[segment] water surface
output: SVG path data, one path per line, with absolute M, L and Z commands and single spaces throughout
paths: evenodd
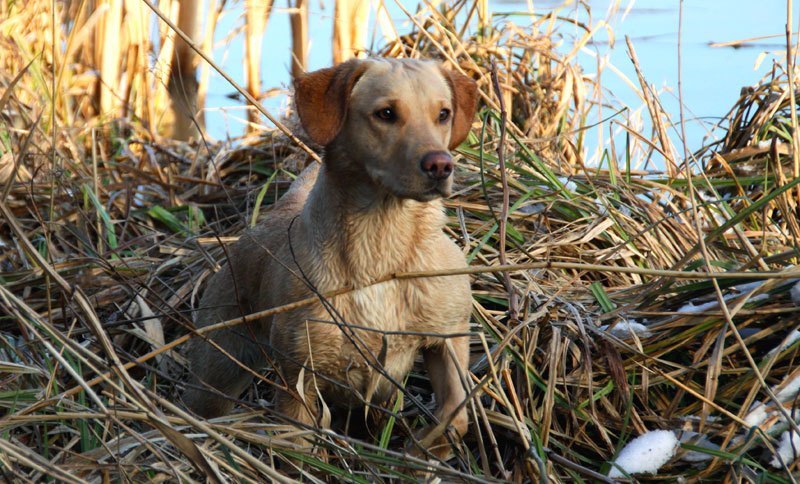
M 687 120 L 687 143 L 692 150 L 701 146 L 709 132 L 707 127 L 726 113 L 736 101 L 742 87 L 752 85 L 773 68 L 773 61 L 782 62 L 785 46 L 786 5 L 784 1 L 705 0 L 683 2 L 682 54 L 683 76 L 682 88 Z M 589 1 L 593 23 L 606 18 L 614 34 L 615 41 L 603 30 L 578 58 L 586 73 L 597 73 L 598 58 L 619 70 L 619 75 L 606 66 L 602 70 L 601 83 L 618 103 L 635 109 L 641 107 L 641 101 L 623 77 L 638 84 L 633 67 L 627 56 L 624 36 L 630 36 L 645 76 L 662 94 L 662 102 L 677 123 L 679 1 L 647 0 L 614 2 L 609 0 Z M 266 30 L 262 63 L 264 89 L 289 85 L 291 38 L 287 10 L 276 4 Z M 212 73 L 208 102 L 207 122 L 209 134 L 217 139 L 240 134 L 244 131 L 242 104 L 228 97 L 234 90 L 219 76 Z M 228 9 L 218 26 L 214 57 L 234 78 L 243 83 L 243 35 L 239 34 L 224 42 L 225 37 L 243 24 L 242 7 L 238 5 Z M 311 2 L 309 65 L 311 70 L 330 65 L 333 1 L 323 3 Z M 497 18 L 511 18 L 520 25 L 528 21 L 524 16 L 500 17 L 508 13 L 529 11 L 527 2 L 494 0 L 490 5 Z M 536 12 L 541 13 L 562 5 L 560 15 L 590 21 L 584 8 L 552 1 L 532 2 Z M 587 157 L 591 159 L 598 146 L 602 149 L 607 141 L 609 128 L 607 124 L 587 136 Z M 710 43 L 765 36 L 776 35 L 742 48 L 713 48 Z M 387 2 L 387 6 L 401 34 L 409 30 L 412 25 L 395 3 Z M 263 101 L 270 111 L 278 115 L 286 104 L 285 96 L 280 95 Z M 582 34 L 576 27 L 564 24 L 558 30 L 567 37 Z M 379 48 L 380 36 L 372 29 L 373 48 Z M 417 2 L 404 2 L 405 8 L 414 12 Z M 640 128 L 646 135 L 650 126 L 646 122 Z M 669 134 L 679 144 L 678 131 Z M 795 11 L 795 31 L 798 16 Z

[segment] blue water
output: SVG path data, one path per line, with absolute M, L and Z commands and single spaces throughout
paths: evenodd
M 781 63 L 785 46 L 786 3 L 782 0 L 758 2 L 741 0 L 687 0 L 683 6 L 682 52 L 683 76 L 683 96 L 687 120 L 687 144 L 692 151 L 705 142 L 709 126 L 726 113 L 736 101 L 743 86 L 753 85 L 772 68 L 773 60 Z M 606 31 L 601 31 L 585 49 L 608 60 L 638 87 L 635 71 L 627 56 L 624 36 L 630 36 L 646 78 L 661 94 L 661 101 L 674 120 L 678 122 L 678 34 L 679 0 L 622 0 L 616 14 L 608 16 L 609 7 L 617 2 L 607 0 L 591 0 L 592 23 L 607 18 L 616 39 L 612 45 Z M 263 88 L 286 87 L 290 81 L 290 34 L 288 13 L 277 4 L 266 28 L 262 65 Z M 219 139 L 243 133 L 246 116 L 241 104 L 227 97 L 234 90 L 219 75 L 212 73 L 208 99 L 207 125 L 210 136 Z M 221 46 L 223 38 L 243 23 L 241 4 L 228 9 L 219 23 L 214 57 L 232 77 L 243 83 L 242 59 L 244 42 L 241 34 Z M 333 0 L 323 4 L 311 2 L 309 20 L 310 30 L 309 70 L 325 67 L 331 64 L 330 46 Z M 604 68 L 601 79 L 603 86 L 619 104 L 637 108 L 641 103 L 634 91 L 612 69 Z M 735 40 L 776 34 L 774 38 L 757 41 L 754 46 L 740 49 L 710 47 L 709 43 Z M 591 158 L 597 146 L 607 142 L 609 128 L 607 124 L 587 134 L 587 155 Z M 489 2 L 497 20 L 502 13 L 527 11 L 527 3 L 517 1 Z M 387 1 L 387 6 L 401 34 L 410 29 L 411 23 L 394 3 Z M 597 72 L 597 59 L 585 52 L 577 56 L 586 74 Z M 281 95 L 263 101 L 272 113 L 279 114 L 285 105 L 285 96 Z M 560 14 L 586 22 L 585 10 L 572 6 L 561 7 Z M 533 2 L 539 14 L 562 4 L 558 1 Z M 563 34 L 582 34 L 574 26 L 564 23 L 558 29 Z M 682 154 L 679 133 L 673 130 L 669 134 Z M 413 13 L 417 2 L 403 2 L 406 8 Z M 527 22 L 524 16 L 514 16 L 514 21 L 521 24 Z M 642 133 L 648 137 L 650 125 L 644 124 Z M 794 11 L 794 30 L 797 30 L 798 11 Z M 571 42 L 565 41 L 564 52 L 571 47 Z M 370 37 L 379 41 L 380 37 L 373 32 Z M 614 111 L 605 109 L 603 115 L 610 115 Z M 761 56 L 760 67 L 753 67 Z M 376 19 L 373 11 L 369 21 Z

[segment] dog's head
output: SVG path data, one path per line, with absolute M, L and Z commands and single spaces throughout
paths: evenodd
M 323 69 L 305 75 L 295 81 L 295 103 L 304 129 L 315 142 L 326 147 L 329 162 L 336 163 L 330 168 L 355 176 L 363 176 L 398 197 L 426 201 L 451 194 L 453 161 L 449 151 L 460 144 L 468 135 L 477 104 L 477 88 L 475 82 L 462 74 L 444 69 L 437 63 L 417 60 L 373 59 L 369 60 L 352 60 L 333 68 Z

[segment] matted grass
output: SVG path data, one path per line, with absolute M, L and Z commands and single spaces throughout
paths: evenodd
M 14 12 L 17 37 L 0 39 L 0 54 L 10 75 L 0 74 L 0 249 L 0 407 L 0 469 L 8 480 L 283 480 L 287 474 L 312 480 L 416 480 L 427 465 L 443 480 L 602 480 L 623 444 L 647 430 L 674 430 L 685 441 L 657 479 L 790 481 L 797 463 L 771 460 L 786 428 L 797 395 L 798 317 L 797 224 L 798 179 L 793 144 L 795 130 L 787 74 L 779 67 L 758 86 L 743 93 L 721 127 L 728 135 L 684 162 L 665 135 L 672 120 L 641 78 L 654 132 L 630 130 L 626 145 L 609 145 L 599 169 L 583 166 L 589 115 L 604 98 L 599 86 L 582 74 L 570 50 L 553 46 L 564 20 L 554 12 L 539 16 L 526 28 L 498 22 L 471 35 L 481 4 L 465 2 L 415 17 L 416 29 L 384 48 L 381 55 L 437 57 L 477 79 L 483 103 L 469 140 L 458 149 L 457 194 L 447 201 L 449 232 L 468 256 L 473 274 L 471 430 L 451 461 L 426 463 L 402 453 L 404 443 L 425 418 L 432 396 L 425 372 L 412 372 L 402 393 L 362 430 L 305 429 L 318 445 L 312 454 L 284 439 L 295 430 L 269 407 L 270 383 L 253 384 L 234 415 L 206 422 L 187 414 L 178 403 L 185 370 L 179 342 L 187 340 L 205 279 L 224 262 L 224 246 L 260 217 L 269 217 L 269 208 L 311 157 L 276 129 L 227 143 L 171 143 L 135 119 L 99 119 L 74 65 L 63 70 L 46 55 L 54 37 L 35 46 L 29 41 L 48 29 L 46 18 L 25 9 Z M 662 158 L 666 173 L 637 171 L 634 167 L 650 158 Z M 570 40 L 577 46 L 591 39 L 592 26 L 581 26 L 586 36 Z M 69 97 L 51 97 L 54 79 Z M 364 414 L 355 411 L 350 419 L 356 427 Z

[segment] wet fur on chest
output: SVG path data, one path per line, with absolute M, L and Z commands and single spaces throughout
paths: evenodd
M 429 343 L 427 337 L 413 334 L 430 330 L 425 323 L 431 318 L 426 308 L 431 305 L 430 280 L 391 280 L 369 286 L 376 279 L 391 273 L 418 270 L 428 265 L 423 248 L 444 242 L 442 209 L 438 203 L 428 204 L 392 199 L 373 205 L 370 211 L 362 212 L 349 206 L 336 206 L 337 196 L 330 180 L 320 179 L 302 214 L 304 239 L 315 243 L 307 248 L 314 256 L 315 265 L 303 271 L 319 293 L 343 287 L 360 287 L 352 292 L 331 298 L 329 307 L 320 303 L 314 311 L 318 316 L 314 322 L 295 328 L 296 358 L 310 361 L 313 357 L 314 370 L 340 383 L 327 385 L 326 392 L 337 402 L 350 404 L 386 400 L 394 387 L 391 381 L 400 382 L 411 368 L 420 349 Z

